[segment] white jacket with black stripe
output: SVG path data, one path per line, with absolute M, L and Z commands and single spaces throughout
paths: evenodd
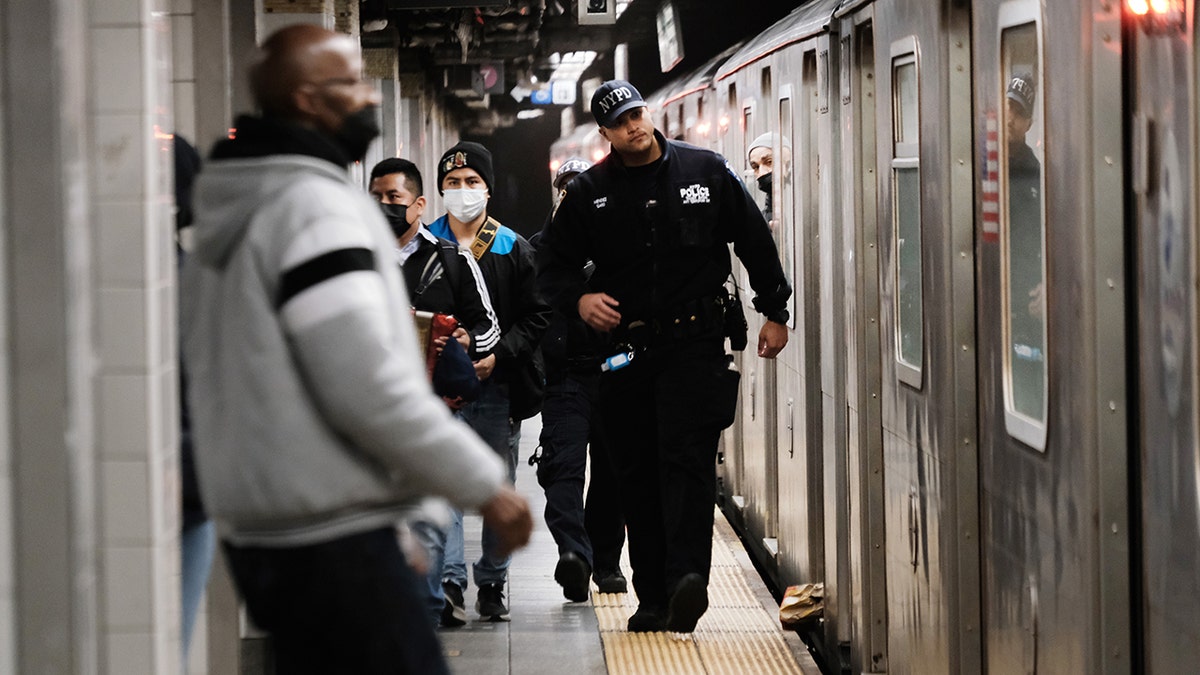
M 187 365 L 197 465 L 203 498 L 222 538 L 235 544 L 285 547 L 321 542 L 391 524 L 423 495 L 442 495 L 461 508 L 477 507 L 495 494 L 504 476 L 501 460 L 433 394 L 426 379 L 409 310 L 409 302 L 395 263 L 394 241 L 377 205 L 353 184 L 343 167 L 316 157 L 290 154 L 209 161 L 197 182 L 195 196 L 195 244 L 183 271 L 181 301 L 184 358 Z

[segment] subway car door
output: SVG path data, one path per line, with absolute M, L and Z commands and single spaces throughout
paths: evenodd
M 979 445 L 983 666 L 987 672 L 1048 672 L 1129 673 L 1130 662 L 1129 435 L 1127 312 L 1124 186 L 1121 27 L 1120 3 L 1048 3 L 1037 0 L 980 0 L 972 4 L 976 125 L 980 173 L 979 237 L 976 242 Z
M 970 110 L 971 34 L 968 10 L 963 3 L 929 3 L 922 0 L 878 0 L 874 5 L 876 148 L 881 344 L 881 401 L 884 511 L 886 544 L 887 654 L 890 672 L 970 673 L 978 662 L 978 559 L 975 534 L 978 485 L 975 463 L 975 275 L 971 251 L 974 237 L 973 132 Z
M 881 413 L 881 368 L 877 188 L 876 184 L 877 140 L 875 109 L 875 47 L 872 10 L 868 7 L 842 19 L 840 32 L 838 86 L 841 110 L 840 166 L 842 239 L 846 343 L 845 368 L 847 481 L 851 511 L 849 515 L 848 560 L 853 602 L 853 632 L 857 637 L 850 656 L 853 670 L 863 672 L 884 672 L 889 670 L 887 643 L 887 585 L 884 516 L 883 433 Z
M 767 554 L 765 559 L 774 562 L 778 549 L 773 530 L 774 512 L 777 508 L 777 437 L 775 424 L 776 412 L 776 360 L 758 358 L 749 345 L 742 362 L 742 425 L 743 441 L 742 464 L 739 469 L 740 491 L 733 497 L 747 531 L 751 534 L 750 545 Z M 741 115 L 742 148 L 746 148 L 758 135 L 771 128 L 770 111 L 761 109 L 760 101 L 769 101 L 770 69 L 766 67 L 740 70 L 737 81 L 743 98 L 740 105 Z M 734 271 L 746 305 L 753 294 L 745 267 L 736 265 Z M 748 337 L 756 343 L 758 333 L 765 319 L 757 312 L 747 311 Z M 765 195 L 755 188 L 752 192 L 760 209 L 766 207 Z M 745 151 L 738 156 L 741 163 L 745 164 Z
M 1200 661 L 1200 441 L 1198 436 L 1197 369 L 1197 231 L 1196 196 L 1198 187 L 1196 146 L 1198 73 L 1195 24 L 1186 22 L 1195 9 L 1191 1 L 1178 4 L 1178 12 L 1133 14 L 1126 33 L 1132 53 L 1131 77 L 1132 183 L 1137 276 L 1137 359 L 1140 426 L 1137 438 L 1137 465 L 1140 470 L 1140 572 L 1134 582 L 1141 585 L 1141 644 L 1145 672 L 1170 672 L 1181 667 L 1194 668 Z

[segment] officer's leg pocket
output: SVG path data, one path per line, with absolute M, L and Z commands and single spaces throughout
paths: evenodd
M 721 360 L 712 381 L 711 410 L 709 408 L 707 417 L 710 424 L 717 429 L 725 429 L 733 424 L 739 392 L 740 373 L 728 367 L 728 359 Z

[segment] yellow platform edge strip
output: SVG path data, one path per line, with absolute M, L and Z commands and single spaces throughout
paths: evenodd
M 785 640 L 776 615 L 772 615 L 759 603 L 746 580 L 744 571 L 724 537 L 715 535 L 708 592 L 711 605 L 692 634 L 662 633 L 630 633 L 626 631 L 627 620 L 637 607 L 636 594 L 603 594 L 593 590 L 592 601 L 600 630 L 607 670 L 610 675 L 742 675 L 748 673 L 767 675 L 804 675 L 791 649 Z M 626 558 L 621 564 L 627 578 L 633 578 Z

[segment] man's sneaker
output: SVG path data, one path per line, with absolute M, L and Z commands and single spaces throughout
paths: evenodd
M 445 598 L 440 621 L 441 625 L 450 628 L 466 625 L 467 617 L 462 589 L 453 583 L 447 582 L 442 584 Z
M 554 572 L 554 579 L 563 589 L 563 593 L 566 598 L 574 602 L 581 602 L 587 600 L 589 596 L 591 571 L 587 562 L 580 556 L 573 552 L 566 552 L 561 555 Z
M 628 618 L 627 629 L 630 632 L 654 632 L 663 631 L 665 626 L 665 622 L 660 608 L 646 606 L 641 604 L 636 612 Z
M 668 612 L 666 620 L 666 630 L 674 632 L 689 633 L 694 631 L 697 622 L 708 608 L 707 583 L 703 576 L 697 573 L 688 573 L 681 578 L 670 598 Z
M 496 584 L 484 584 L 479 586 L 477 597 L 476 610 L 484 620 L 493 621 L 509 621 L 509 611 L 504 602 L 503 583 Z
M 599 592 L 614 594 L 627 592 L 627 580 L 619 569 L 611 571 L 597 572 L 594 576 Z

